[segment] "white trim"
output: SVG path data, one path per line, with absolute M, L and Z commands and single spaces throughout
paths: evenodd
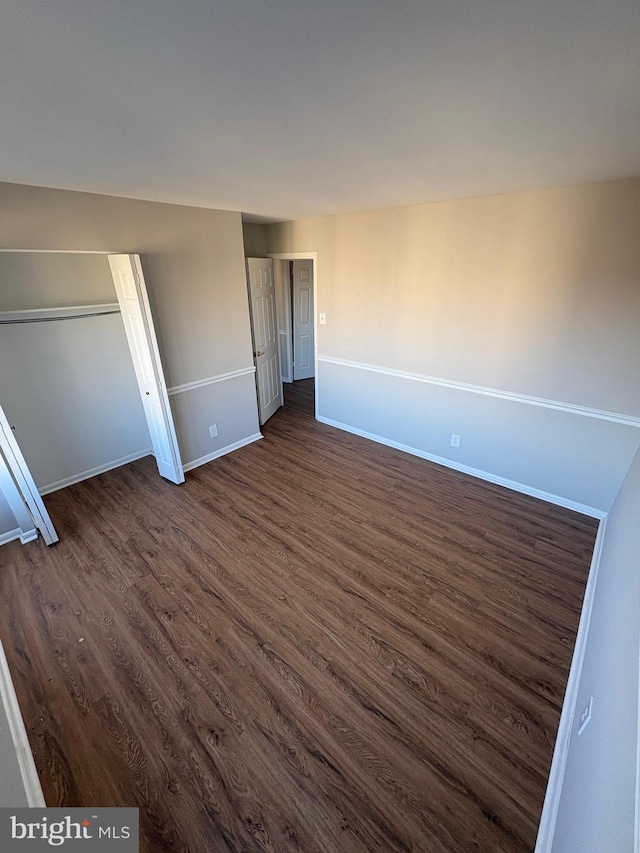
M 600 522 L 594 547 L 572 659 L 546 791 L 534 853 L 551 853 L 564 776 L 566 767 L 583 665 L 586 649 L 593 604 L 602 552 L 607 520 L 606 515 Z
M 227 381 L 241 376 L 254 374 L 256 369 L 254 364 L 252 366 L 209 377 L 180 385 L 169 387 L 167 390 L 168 395 L 171 396 L 188 391 L 203 387 L 217 383 Z
M 40 496 L 44 496 L 58 490 L 80 482 L 152 454 L 152 448 L 147 448 L 101 465 L 84 471 L 72 476 L 46 485 L 39 489 Z
M 190 471 L 200 466 L 263 438 L 262 433 L 257 433 L 223 447 L 211 453 L 186 463 L 183 466 L 185 472 Z
M 313 251 L 314 252 L 291 252 L 267 253 L 266 257 L 279 260 L 308 260 L 310 259 L 315 260 L 317 257 L 317 252 Z
M 474 385 L 422 374 L 414 373 L 328 356 L 318 355 L 317 360 L 323 362 L 334 364 L 439 386 L 455 390 L 463 391 L 561 411 L 582 416 L 604 420 L 633 427 L 640 428 L 640 417 L 602 410 L 574 404 L 561 402 L 487 387 Z
M 532 497 L 566 508 L 597 519 L 602 519 L 606 517 L 607 513 L 597 508 L 577 502 L 567 498 L 534 488 L 528 485 L 459 463 L 413 447 L 323 416 L 317 416 L 320 422 L 435 463 Z
M 318 253 L 314 251 L 312 252 L 289 252 L 267 253 L 267 257 L 277 260 L 313 260 L 313 266 L 314 328 L 314 396 L 315 406 L 314 417 L 318 419 L 319 404 L 318 381 L 318 320 L 319 290 Z
M 87 304 L 62 307 L 21 310 L 0 311 L 0 323 L 9 323 L 19 321 L 29 321 L 51 319 L 72 318 L 89 314 L 94 315 L 120 313 L 120 305 L 116 303 Z
M 28 738 L 3 647 L 0 642 L 0 699 L 3 703 L 16 753 L 25 793 L 29 807 L 34 808 L 44 808 L 46 804 L 35 765 Z
M 34 528 L 22 533 L 19 537 L 22 545 L 26 544 L 37 539 L 39 534 L 35 527 Z
M 0 546 L 1 546 L 17 539 L 20 539 L 23 535 L 22 528 L 18 527 L 0 534 Z M 37 537 L 37 531 L 36 534 Z
M 20 526 L 4 533 L 0 535 L 0 546 L 19 539 L 23 545 L 38 538 L 38 532 L 33 526 L 25 531 Z

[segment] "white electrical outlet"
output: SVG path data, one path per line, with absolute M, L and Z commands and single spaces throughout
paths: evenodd
M 460 443 L 461 437 L 459 434 L 451 434 L 451 446 L 456 448 L 460 447 Z
M 218 436 L 218 431 L 217 424 L 214 424 L 209 426 L 209 434 L 211 438 Z
M 579 722 L 578 735 L 582 734 L 591 720 L 592 714 L 593 696 L 591 696 L 588 703 L 584 708 L 580 716 Z

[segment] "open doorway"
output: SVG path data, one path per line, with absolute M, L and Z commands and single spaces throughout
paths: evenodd
M 284 406 L 306 416 L 315 417 L 315 383 L 314 378 L 310 378 L 295 381 L 284 385 Z
M 317 375 L 317 327 L 318 323 L 317 306 L 317 253 L 282 253 L 269 255 L 273 258 L 278 324 L 278 334 L 284 395 L 284 405 L 315 418 L 318 380 Z

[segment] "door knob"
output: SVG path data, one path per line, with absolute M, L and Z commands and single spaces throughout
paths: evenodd
M 262 355 L 264 355 L 264 351 L 261 351 L 259 350 L 254 353 L 255 357 L 259 357 Z

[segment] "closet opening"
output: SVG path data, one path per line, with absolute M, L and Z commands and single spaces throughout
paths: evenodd
M 99 253 L 0 251 L 0 407 L 0 446 L 4 476 L 1 497 L 11 490 L 5 473 L 7 468 L 38 529 L 55 542 L 55 529 L 33 516 L 39 497 L 152 453 L 162 476 L 179 484 L 184 478 L 141 262 L 137 255 Z
M 281 373 L 284 386 L 284 405 L 315 418 L 318 382 L 317 371 L 317 324 L 324 319 L 317 314 L 317 253 L 312 253 L 271 254 L 274 263 L 277 298 L 279 337 L 281 360 Z

